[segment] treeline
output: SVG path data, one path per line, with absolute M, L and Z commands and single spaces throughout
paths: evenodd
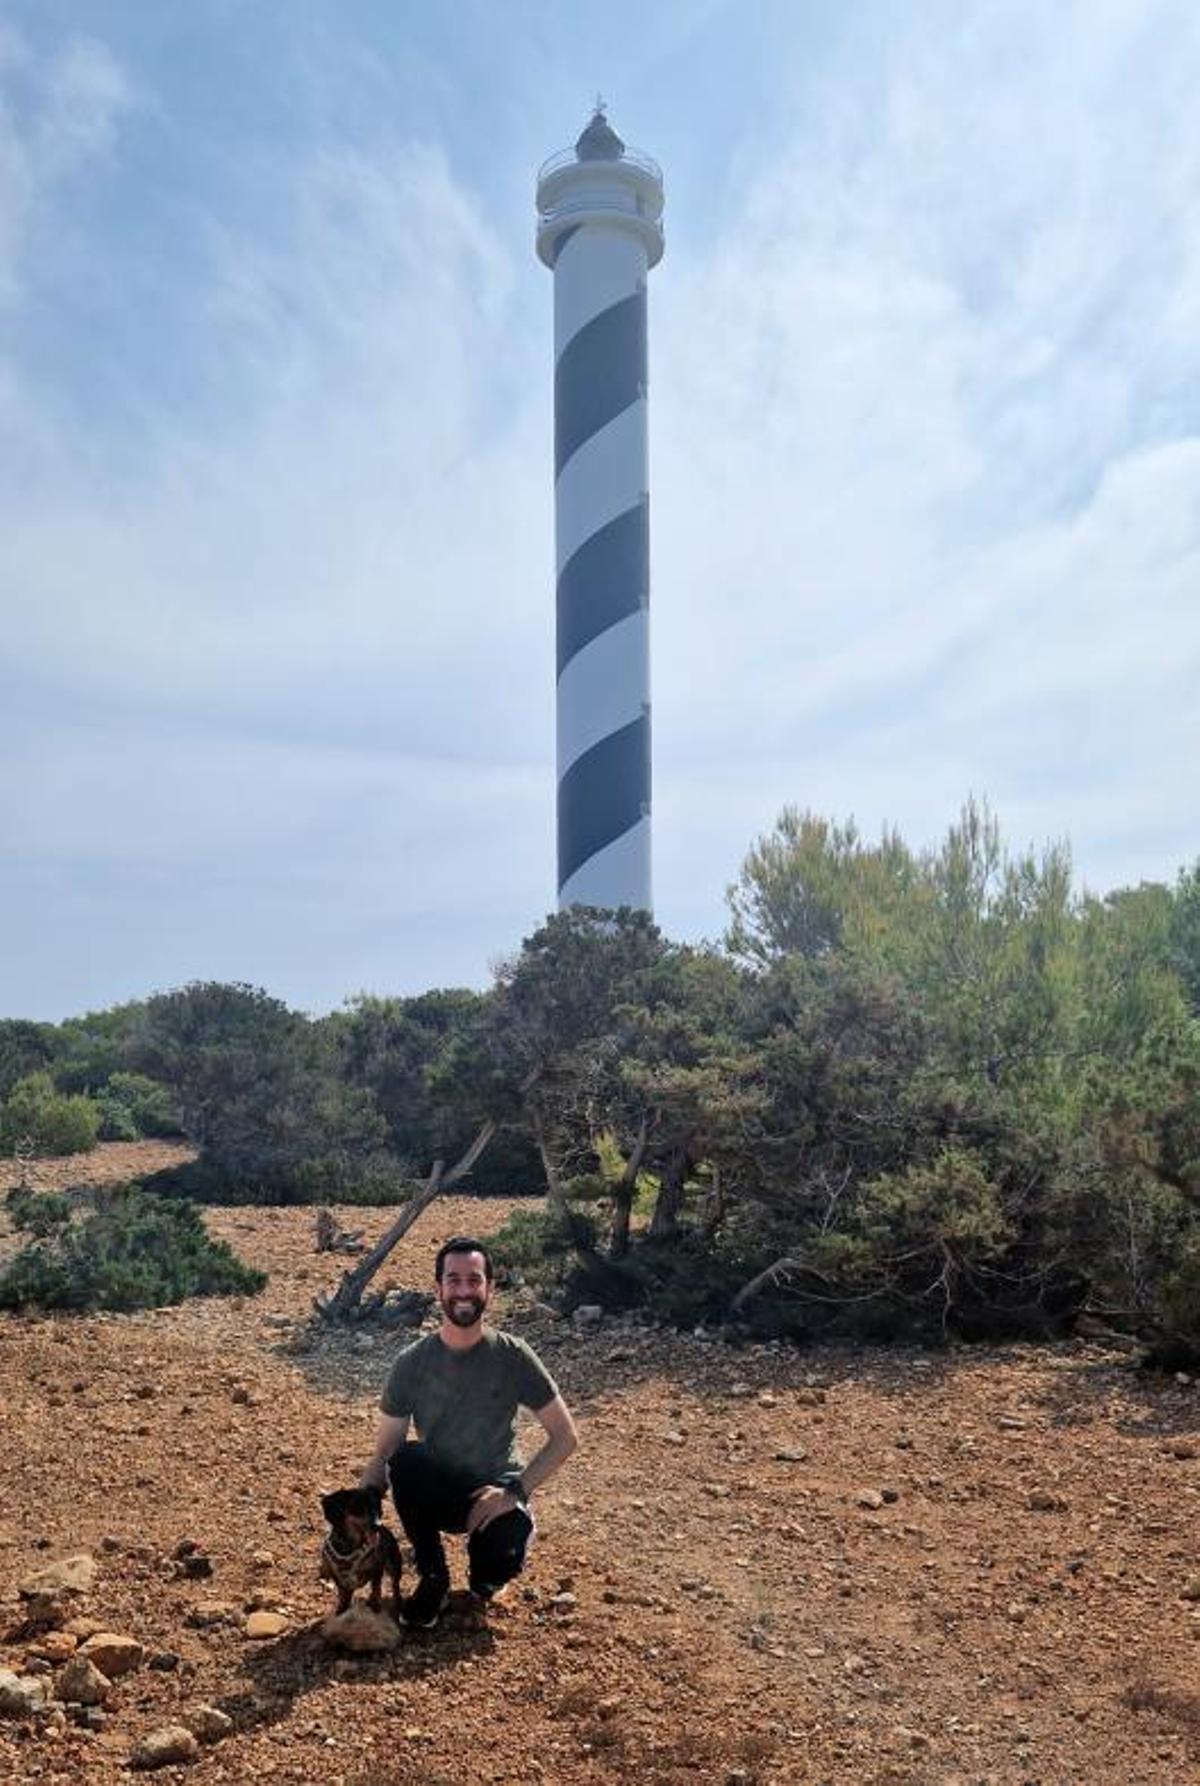
M 901 1337 L 1028 1335 L 1066 1331 L 1082 1309 L 1153 1337 L 1165 1357 L 1200 1345 L 1200 869 L 1098 898 L 1075 891 L 1066 848 L 1011 854 L 986 810 L 971 804 L 938 848 L 922 852 L 790 809 L 750 853 L 730 894 L 730 928 L 720 947 L 673 944 L 642 913 L 568 913 L 549 919 L 500 970 L 489 993 L 444 992 L 413 999 L 359 998 L 331 1017 L 311 1021 L 251 987 L 196 986 L 54 1031 L 48 1054 L 34 1061 L 17 1033 L 43 1026 L 0 1025 L 0 1087 L 5 1114 L 31 1075 L 48 1075 L 55 1095 L 102 1103 L 119 1074 L 154 1086 L 201 1156 L 159 1188 L 224 1199 L 399 1198 L 438 1158 L 457 1158 L 484 1124 L 491 1139 L 470 1180 L 479 1189 L 548 1190 L 547 1213 L 510 1222 L 504 1243 L 509 1262 L 573 1298 L 650 1305 L 680 1321 L 738 1320 L 757 1330 Z M 85 1042 L 111 1020 L 119 1039 L 104 1076 L 82 1071 Z

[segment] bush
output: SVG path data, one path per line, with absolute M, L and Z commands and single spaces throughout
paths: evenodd
M 147 1176 L 139 1182 L 149 1192 L 170 1199 L 184 1199 L 216 1206 L 303 1206 L 334 1202 L 376 1207 L 406 1202 L 413 1188 L 400 1163 L 388 1157 L 354 1161 L 338 1155 L 269 1161 L 215 1157 L 206 1153 L 195 1159 Z
M 20 1309 L 31 1306 L 82 1311 L 99 1309 L 122 1310 L 166 1306 L 193 1296 L 257 1293 L 267 1282 L 265 1275 L 240 1261 L 226 1243 L 210 1239 L 198 1210 L 190 1204 L 165 1202 L 131 1185 L 99 1195 L 94 1209 L 79 1223 L 59 1228 L 52 1238 L 37 1241 L 18 1254 L 0 1277 L 0 1308 Z
M 14 1085 L 0 1112 L 0 1144 L 10 1148 L 29 1141 L 38 1155 L 55 1156 L 90 1151 L 97 1143 L 101 1117 L 97 1106 L 86 1096 L 61 1094 L 56 1090 L 49 1072 L 40 1071 L 29 1075 Z
M 13 1227 L 38 1239 L 46 1238 L 68 1223 L 72 1212 L 71 1199 L 60 1193 L 38 1193 L 19 1185 L 8 1193 L 5 1202 Z
M 167 1138 L 180 1136 L 183 1131 L 167 1088 L 148 1077 L 139 1073 L 115 1072 L 94 1098 L 101 1112 L 101 1137 L 106 1140 L 130 1141 L 145 1138 Z

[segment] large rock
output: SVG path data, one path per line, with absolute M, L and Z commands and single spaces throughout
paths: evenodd
M 131 1752 L 130 1765 L 135 1768 L 148 1769 L 193 1761 L 200 1755 L 200 1745 L 196 1736 L 183 1725 L 168 1725 L 152 1731 L 138 1741 Z
M 75 1703 L 87 1706 L 103 1706 L 112 1694 L 112 1682 L 95 1664 L 82 1654 L 77 1654 L 65 1665 L 56 1683 L 57 1697 L 67 1703 Z
M 20 1677 L 8 1669 L 0 1668 L 0 1717 L 18 1719 L 33 1717 L 45 1704 L 47 1692 L 44 1679 Z
M 250 1613 L 245 1622 L 245 1635 L 252 1639 L 261 1640 L 279 1637 L 288 1629 L 289 1621 L 285 1615 L 277 1612 L 265 1610 L 255 1610 Z
M 399 1628 L 391 1618 L 381 1613 L 376 1613 L 364 1604 L 356 1602 L 341 1614 L 334 1613 L 326 1617 L 320 1628 L 322 1637 L 331 1645 L 355 1653 L 365 1653 L 389 1651 L 397 1647 L 400 1640 Z
M 144 1649 L 141 1643 L 131 1637 L 110 1632 L 99 1632 L 89 1637 L 81 1646 L 79 1654 L 93 1663 L 111 1681 L 140 1667 L 144 1659 Z

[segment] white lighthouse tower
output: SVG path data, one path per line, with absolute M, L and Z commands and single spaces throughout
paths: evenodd
M 554 274 L 557 619 L 558 904 L 651 909 L 651 744 L 649 666 L 649 512 L 647 452 L 647 273 L 663 256 L 663 182 L 657 163 L 622 143 L 600 105 L 573 147 L 542 166 L 537 183 L 537 253 Z

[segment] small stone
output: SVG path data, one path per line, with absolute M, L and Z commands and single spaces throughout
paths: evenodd
M 200 1602 L 185 1615 L 185 1624 L 194 1628 L 207 1628 L 231 1621 L 235 1615 L 235 1609 L 226 1602 Z
M 576 1596 L 569 1592 L 560 1592 L 552 1597 L 550 1603 L 554 1610 L 560 1613 L 573 1611 L 577 1604 Z
M 825 1390 L 814 1387 L 805 1387 L 797 1390 L 795 1399 L 798 1405 L 806 1407 L 817 1407 L 823 1405 L 827 1400 Z
M 858 1490 L 855 1496 L 855 1503 L 862 1508 L 871 1509 L 880 1509 L 884 1503 L 883 1495 L 877 1490 L 869 1488 Z
M 177 1652 L 168 1649 L 154 1652 L 149 1656 L 147 1666 L 152 1670 L 159 1672 L 168 1672 L 176 1670 L 179 1666 L 181 1658 Z
M 183 1725 L 167 1725 L 148 1733 L 135 1744 L 130 1756 L 130 1765 L 135 1768 L 150 1769 L 193 1761 L 200 1754 L 200 1745 L 195 1735 Z
M 775 1452 L 775 1461 L 787 1463 L 805 1463 L 808 1459 L 808 1452 L 805 1448 L 799 1447 L 781 1448 Z
M 572 1317 L 573 1325 L 580 1329 L 587 1329 L 597 1327 L 603 1321 L 604 1311 L 602 1305 L 591 1304 L 578 1306 L 574 1311 Z
M 19 1676 L 5 1668 L 0 1668 L 0 1717 L 15 1719 L 31 1718 L 45 1704 L 47 1695 L 45 1682 L 39 1679 L 30 1679 Z
M 893 1486 L 885 1486 L 880 1490 L 882 1499 L 885 1504 L 892 1505 L 896 1504 L 900 1499 L 900 1490 Z
M 93 1586 L 96 1573 L 95 1559 L 86 1553 L 79 1553 L 46 1565 L 21 1583 L 18 1590 L 21 1598 L 28 1600 L 56 1599 L 87 1594 Z
M 1009 1415 L 999 1415 L 997 1424 L 1001 1430 L 1010 1431 L 1022 1431 L 1027 1429 L 1027 1421 L 1020 1417 Z
M 84 1655 L 78 1653 L 66 1664 L 58 1678 L 56 1689 L 58 1698 L 64 1702 L 85 1705 L 104 1705 L 111 1695 L 112 1687 L 109 1677 Z
M 69 1660 L 78 1646 L 78 1639 L 72 1634 L 64 1630 L 47 1632 L 35 1643 L 30 1646 L 27 1654 L 41 1659 L 48 1663 L 57 1665 Z
M 1190 1441 L 1175 1441 L 1170 1448 L 1170 1454 L 1176 1461 L 1192 1461 L 1198 1457 L 1197 1445 Z
M 214 1567 L 211 1559 L 206 1553 L 197 1550 L 185 1556 L 176 1563 L 176 1572 L 182 1579 L 199 1580 L 211 1579 L 214 1573 Z
M 269 1550 L 262 1549 L 252 1552 L 251 1563 L 257 1569 L 268 1569 L 274 1567 L 276 1563 L 276 1556 Z
M 663 1443 L 676 1447 L 681 1447 L 687 1444 L 686 1436 L 682 1433 L 676 1430 L 669 1430 L 662 1435 Z
M 247 1637 L 254 1640 L 263 1640 L 279 1637 L 288 1629 L 289 1621 L 282 1613 L 265 1610 L 255 1610 L 249 1614 L 245 1621 L 244 1630 Z
M 1181 1591 L 1181 1598 L 1189 1602 L 1200 1602 L 1200 1575 L 1195 1575 L 1188 1579 Z
M 1056 1512 L 1065 1511 L 1067 1504 L 1063 1498 L 1045 1490 L 1033 1490 L 1028 1494 L 1026 1504 L 1029 1510 L 1041 1512 Z
M 233 1719 L 216 1707 L 203 1703 L 185 1714 L 184 1721 L 185 1726 L 201 1743 L 212 1744 L 220 1741 L 231 1734 L 235 1728 Z
M 144 1658 L 144 1649 L 141 1643 L 131 1637 L 109 1632 L 102 1632 L 89 1637 L 82 1645 L 79 1653 L 93 1663 L 108 1679 L 113 1680 L 140 1667 Z

